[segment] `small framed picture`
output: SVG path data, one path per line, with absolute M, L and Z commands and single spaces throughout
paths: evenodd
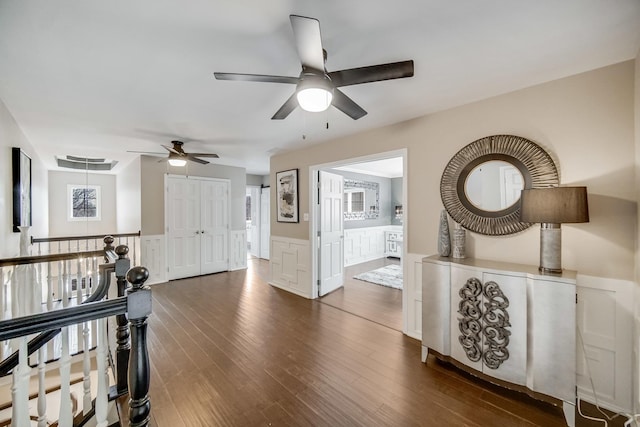
M 298 201 L 298 169 L 293 169 L 276 173 L 277 215 L 277 221 L 280 222 L 299 223 L 299 219 L 298 210 L 299 212 Z
M 100 186 L 94 185 L 74 185 L 70 184 L 67 186 L 68 194 L 68 221 L 101 221 L 101 201 Z

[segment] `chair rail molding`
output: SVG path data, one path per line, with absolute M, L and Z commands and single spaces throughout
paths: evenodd
M 247 240 L 246 229 L 239 230 L 230 230 L 230 237 L 229 270 L 231 271 L 243 269 L 247 269 Z
M 310 264 L 310 245 L 309 240 L 295 239 L 277 236 L 272 235 L 270 243 L 270 273 L 269 284 L 304 297 L 310 299 L 314 298 L 312 290 Z
M 165 253 L 165 235 L 140 235 L 140 263 L 148 268 L 149 272 L 149 278 L 146 283 L 148 285 L 166 282 L 167 280 L 167 269 Z
M 422 261 L 427 255 L 411 253 L 407 253 L 403 260 L 404 287 L 403 292 L 403 332 L 408 336 L 418 340 L 422 340 Z
M 577 322 L 577 374 L 578 396 L 582 399 L 595 404 L 594 391 L 591 385 L 592 378 L 598 405 L 616 412 L 633 413 L 633 330 L 634 326 L 633 313 L 634 282 L 623 280 L 583 275 L 578 274 L 577 279 L 577 308 L 576 312 Z

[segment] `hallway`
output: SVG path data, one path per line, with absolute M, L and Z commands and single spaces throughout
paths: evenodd
M 148 332 L 152 374 L 150 395 L 152 403 L 153 425 L 161 427 L 204 426 L 440 426 L 456 425 L 479 426 L 564 426 L 560 410 L 518 394 L 483 383 L 429 358 L 427 365 L 420 362 L 420 343 L 395 330 L 347 313 L 323 303 L 302 298 L 267 285 L 268 261 L 251 259 L 248 269 L 174 281 L 152 286 L 154 304 Z

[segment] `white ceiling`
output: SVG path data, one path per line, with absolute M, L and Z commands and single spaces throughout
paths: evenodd
M 0 0 L 0 96 L 47 166 L 54 170 L 55 154 L 111 158 L 120 161 L 114 172 L 135 158 L 128 150 L 161 152 L 171 139 L 185 139 L 187 151 L 211 151 L 221 155 L 214 163 L 247 167 L 247 173 L 267 174 L 271 153 L 311 144 L 408 119 L 532 85 L 634 58 L 640 47 L 640 0 L 521 0 L 405 0 L 397 2 L 370 0 L 247 0 L 185 1 L 171 0 L 74 0 Z M 288 17 L 291 13 L 319 18 L 329 71 L 410 59 L 415 61 L 415 77 L 347 87 L 342 90 L 370 113 L 356 122 L 333 108 L 324 113 L 307 113 L 297 109 L 283 122 L 269 119 L 294 90 L 293 86 L 267 83 L 216 81 L 214 71 L 298 76 L 300 69 Z

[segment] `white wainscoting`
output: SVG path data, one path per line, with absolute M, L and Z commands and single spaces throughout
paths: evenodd
M 405 279 L 403 283 L 403 310 L 404 314 L 403 327 L 405 334 L 418 340 L 422 340 L 422 260 L 426 255 L 407 253 L 403 260 L 403 271 Z
M 230 230 L 230 242 L 229 265 L 229 271 L 244 269 L 247 269 L 247 251 L 246 228 L 241 230 Z
M 140 265 L 146 267 L 149 271 L 149 278 L 146 283 L 147 284 L 163 283 L 167 281 L 167 270 L 165 252 L 165 235 L 140 235 Z
M 270 247 L 270 284 L 306 298 L 314 298 L 312 291 L 310 259 L 310 244 L 308 240 L 294 239 L 276 236 L 271 236 Z
M 390 228 L 387 226 L 378 226 L 376 227 L 370 227 L 344 230 L 344 265 L 345 267 L 385 257 L 384 256 L 385 244 L 385 230 Z
M 576 313 L 578 330 L 576 335 L 577 351 L 577 374 L 578 396 L 587 402 L 595 403 L 590 378 L 592 378 L 598 402 L 601 406 L 616 412 L 632 413 L 632 376 L 633 310 L 634 282 L 628 281 L 581 275 L 577 276 L 578 305 Z

